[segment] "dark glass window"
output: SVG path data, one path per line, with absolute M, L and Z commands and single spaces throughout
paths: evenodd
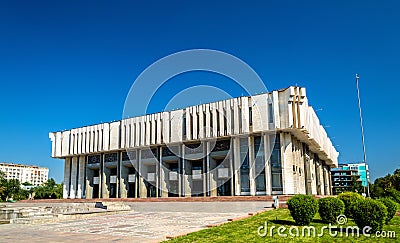
M 268 119 L 269 123 L 273 123 L 273 117 L 274 119 L 273 115 L 274 117 L 273 110 L 273 106 L 271 102 L 269 105 L 268 103 Z

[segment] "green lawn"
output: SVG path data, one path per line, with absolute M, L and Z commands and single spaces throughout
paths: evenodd
M 351 235 L 351 232 L 346 238 L 346 232 L 343 230 L 343 236 L 340 236 L 340 232 L 331 230 L 332 234 L 339 234 L 335 237 L 330 235 L 328 229 L 324 230 L 323 236 L 311 237 L 308 236 L 302 237 L 302 227 L 298 225 L 299 233 L 299 237 L 294 237 L 289 235 L 289 228 L 295 224 L 287 209 L 278 209 L 265 212 L 243 220 L 232 222 L 216 227 L 206 229 L 173 239 L 168 242 L 267 242 L 327 242 L 395 242 L 400 241 L 400 217 L 396 216 L 390 221 L 389 225 L 386 225 L 383 230 L 396 232 L 396 238 L 378 238 L 373 234 L 369 237 L 363 236 L 361 232 L 359 237 Z M 315 226 L 317 236 L 320 233 L 323 226 L 328 226 L 328 224 L 322 222 L 318 214 L 317 214 L 310 226 Z M 268 231 L 264 237 L 258 235 L 258 228 L 264 225 L 267 221 Z M 285 225 L 286 229 L 283 233 L 287 234 L 287 237 L 282 237 L 278 236 L 278 227 Z M 348 226 L 355 226 L 354 221 L 350 220 L 346 224 L 341 226 L 344 228 Z M 276 226 L 271 237 L 270 232 L 271 226 Z M 292 232 L 296 234 L 294 227 L 293 226 Z M 308 230 L 304 230 L 307 236 Z

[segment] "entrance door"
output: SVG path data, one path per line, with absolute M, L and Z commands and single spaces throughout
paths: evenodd
M 127 197 L 130 198 L 134 198 L 135 196 L 135 183 L 131 182 L 128 184 L 128 192 Z
M 218 185 L 219 185 L 217 189 L 217 195 L 220 196 L 231 196 L 231 179 L 227 180 L 218 180 Z
M 203 181 L 203 161 L 201 160 L 191 161 L 192 171 L 192 188 L 191 192 L 192 196 L 204 196 Z
M 242 195 L 248 195 L 250 192 L 250 182 L 249 173 L 249 169 L 241 169 L 241 176 L 240 174 L 241 182 L 241 191 Z
M 147 197 L 156 197 L 156 192 L 157 188 L 152 184 L 146 181 L 145 182 L 145 183 L 147 191 Z
M 116 185 L 118 184 L 114 183 L 111 183 L 110 186 L 110 190 L 109 197 L 112 198 L 116 198 L 116 190 L 117 192 L 116 188 L 117 190 Z
M 168 169 L 169 167 L 168 176 L 168 197 L 178 197 L 179 195 L 179 171 L 178 162 L 174 162 L 172 163 L 168 163 Z
M 93 187 L 93 193 L 92 198 L 99 198 L 99 184 L 94 184 Z

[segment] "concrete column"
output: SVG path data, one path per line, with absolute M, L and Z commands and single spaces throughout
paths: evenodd
M 320 176 L 319 180 L 320 179 L 319 183 L 320 183 L 321 194 L 319 195 L 325 195 L 325 180 L 324 176 L 323 161 L 320 161 L 319 166 L 319 172 Z
M 74 199 L 76 196 L 76 187 L 77 183 L 78 169 L 78 157 L 72 157 L 71 168 L 71 176 L 70 189 L 69 198 Z
M 158 155 L 156 163 L 155 179 L 156 193 L 156 197 L 160 197 L 161 196 L 160 187 L 160 172 L 161 170 L 160 165 L 161 157 L 160 150 L 161 149 L 157 148 Z
M 255 196 L 256 194 L 255 174 L 255 164 L 254 145 L 254 138 L 253 136 L 249 136 L 248 138 L 249 150 L 248 148 L 249 158 L 249 171 L 250 189 L 250 195 Z M 247 116 L 248 118 L 248 115 Z
M 217 170 L 215 169 L 216 167 L 216 161 L 210 156 L 208 156 L 209 168 L 209 178 L 210 192 L 210 196 L 214 197 L 217 196 Z M 209 155 L 211 151 L 211 147 L 209 142 L 207 142 L 207 149 Z M 215 127 L 216 129 L 216 126 Z
M 139 195 L 140 198 L 147 198 L 147 189 L 145 184 L 145 180 L 142 176 L 147 175 L 147 170 L 146 166 L 142 165 L 141 158 L 141 150 L 138 150 L 137 153 L 137 159 L 138 171 L 140 172 L 139 175 L 138 179 Z
M 185 150 L 185 146 L 186 145 L 182 144 L 182 152 L 181 157 L 182 155 L 183 169 L 182 177 L 183 179 L 182 183 L 184 190 L 184 192 L 183 193 L 185 197 L 191 197 L 191 193 L 192 183 L 190 176 L 192 168 L 191 167 L 191 163 L 186 159 Z M 197 120 L 196 119 L 196 124 L 193 124 L 194 127 L 197 123 Z M 193 117 L 195 116 L 194 114 Z
M 283 194 L 287 195 L 288 194 L 295 194 L 294 187 L 294 177 L 292 171 L 293 166 L 292 149 L 291 135 L 287 133 L 281 133 L 281 152 L 282 172 Z
M 233 151 L 234 157 L 233 155 L 233 160 L 234 172 L 233 170 L 234 176 L 235 194 L 236 196 L 240 196 L 241 194 L 240 175 L 240 169 L 241 165 L 240 154 L 239 138 L 235 137 L 233 139 Z
M 298 162 L 299 164 L 299 169 L 301 169 L 301 176 L 299 173 L 299 181 L 300 191 L 298 191 L 302 194 L 307 194 L 307 190 L 306 189 L 307 185 L 306 180 L 306 174 L 305 169 L 304 171 L 306 161 L 305 158 L 304 154 L 302 153 L 303 149 L 302 144 L 299 140 L 297 144 L 298 145 L 298 149 L 297 149 L 299 156 Z
M 70 182 L 71 164 L 71 158 L 65 158 L 64 167 L 64 177 L 63 194 L 63 198 L 66 199 L 69 197 L 70 186 Z
M 127 198 L 128 194 L 127 195 L 128 189 L 127 191 L 128 185 L 128 176 L 129 170 L 127 167 L 123 166 L 121 159 L 120 158 L 119 171 L 119 190 L 120 194 L 119 194 L 121 198 Z M 123 156 L 119 157 L 121 158 Z
M 85 190 L 85 198 L 88 199 L 92 199 L 93 197 L 93 185 L 94 187 L 93 180 L 93 170 L 92 170 L 87 167 L 86 166 L 86 170 L 85 183 L 86 183 Z
M 184 171 L 183 163 L 183 159 L 181 158 L 182 150 L 181 152 L 181 147 L 179 147 L 178 166 L 178 172 L 179 170 L 178 177 L 178 194 L 180 198 L 184 193 L 184 191 L 182 183 L 182 179 Z
M 316 195 L 321 195 L 321 180 L 320 178 L 321 176 L 319 168 L 320 167 L 320 163 L 315 157 L 314 155 L 314 164 L 315 168 L 314 166 L 315 179 L 316 191 Z
M 333 195 L 332 186 L 332 181 L 331 172 L 331 168 L 329 167 L 327 168 L 329 177 L 328 179 L 329 187 L 329 195 Z
M 311 182 L 311 191 L 312 195 L 317 195 L 317 190 L 316 169 L 316 164 L 315 159 L 313 154 L 311 154 L 310 157 L 310 164 Z
M 203 156 L 204 156 L 202 160 L 203 162 L 203 196 L 206 197 L 208 193 L 208 186 L 207 181 L 208 175 L 207 177 L 208 172 L 207 167 L 207 157 L 209 157 L 209 155 L 207 151 L 207 147 L 206 142 L 204 142 L 202 143 L 203 147 Z M 199 123 L 202 124 L 204 123 Z
M 78 181 L 76 198 L 83 198 L 85 193 L 84 194 L 85 182 L 85 175 L 86 165 L 85 156 L 80 156 L 79 159 L 79 164 Z
M 265 157 L 264 155 L 265 163 L 265 170 L 266 188 L 266 195 L 271 195 L 272 193 L 272 189 L 271 180 L 272 176 L 270 162 L 271 149 L 273 145 L 270 144 L 270 142 L 269 135 L 265 134 L 263 135 L 264 141 L 264 151 Z
M 167 185 L 169 178 L 169 170 L 165 165 L 163 162 L 163 156 L 162 158 L 163 149 L 161 146 L 160 151 L 160 171 L 159 178 L 160 176 L 160 181 L 161 197 L 168 197 L 168 190 Z
M 105 163 L 104 154 L 102 154 L 101 157 L 102 157 L 101 166 L 100 177 L 101 177 L 100 181 L 101 189 L 101 198 L 109 198 L 109 192 L 107 182 L 107 178 L 109 178 L 109 170 L 105 167 Z
M 185 197 L 191 197 L 192 191 L 192 181 L 191 176 L 190 174 L 192 169 L 191 162 L 185 159 L 185 178 L 184 182 L 185 184 Z
M 208 141 L 206 141 L 205 143 L 204 141 L 204 146 L 205 152 L 207 156 L 204 158 L 205 162 L 205 174 L 206 188 L 206 192 L 207 196 L 210 196 L 211 194 L 211 188 L 210 179 L 211 175 L 210 170 L 210 146 Z

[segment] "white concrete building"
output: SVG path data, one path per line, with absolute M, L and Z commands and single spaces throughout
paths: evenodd
M 0 171 L 4 172 L 6 180 L 7 179 L 18 179 L 21 184 L 27 182 L 35 186 L 38 186 L 42 184 L 48 180 L 48 175 L 49 169 L 44 167 L 40 167 L 31 165 L 16 164 L 12 163 L 8 163 L 2 162 L 4 163 L 0 163 Z
M 305 88 L 296 87 L 288 88 L 254 96 L 234 98 L 172 111 L 152 114 L 58 132 L 51 132 L 49 136 L 52 142 L 52 157 L 65 160 L 64 183 L 64 198 L 154 197 L 189 196 L 257 195 L 300 194 L 331 195 L 331 179 L 330 169 L 337 166 L 338 153 L 332 144 L 312 107 L 308 105 Z

